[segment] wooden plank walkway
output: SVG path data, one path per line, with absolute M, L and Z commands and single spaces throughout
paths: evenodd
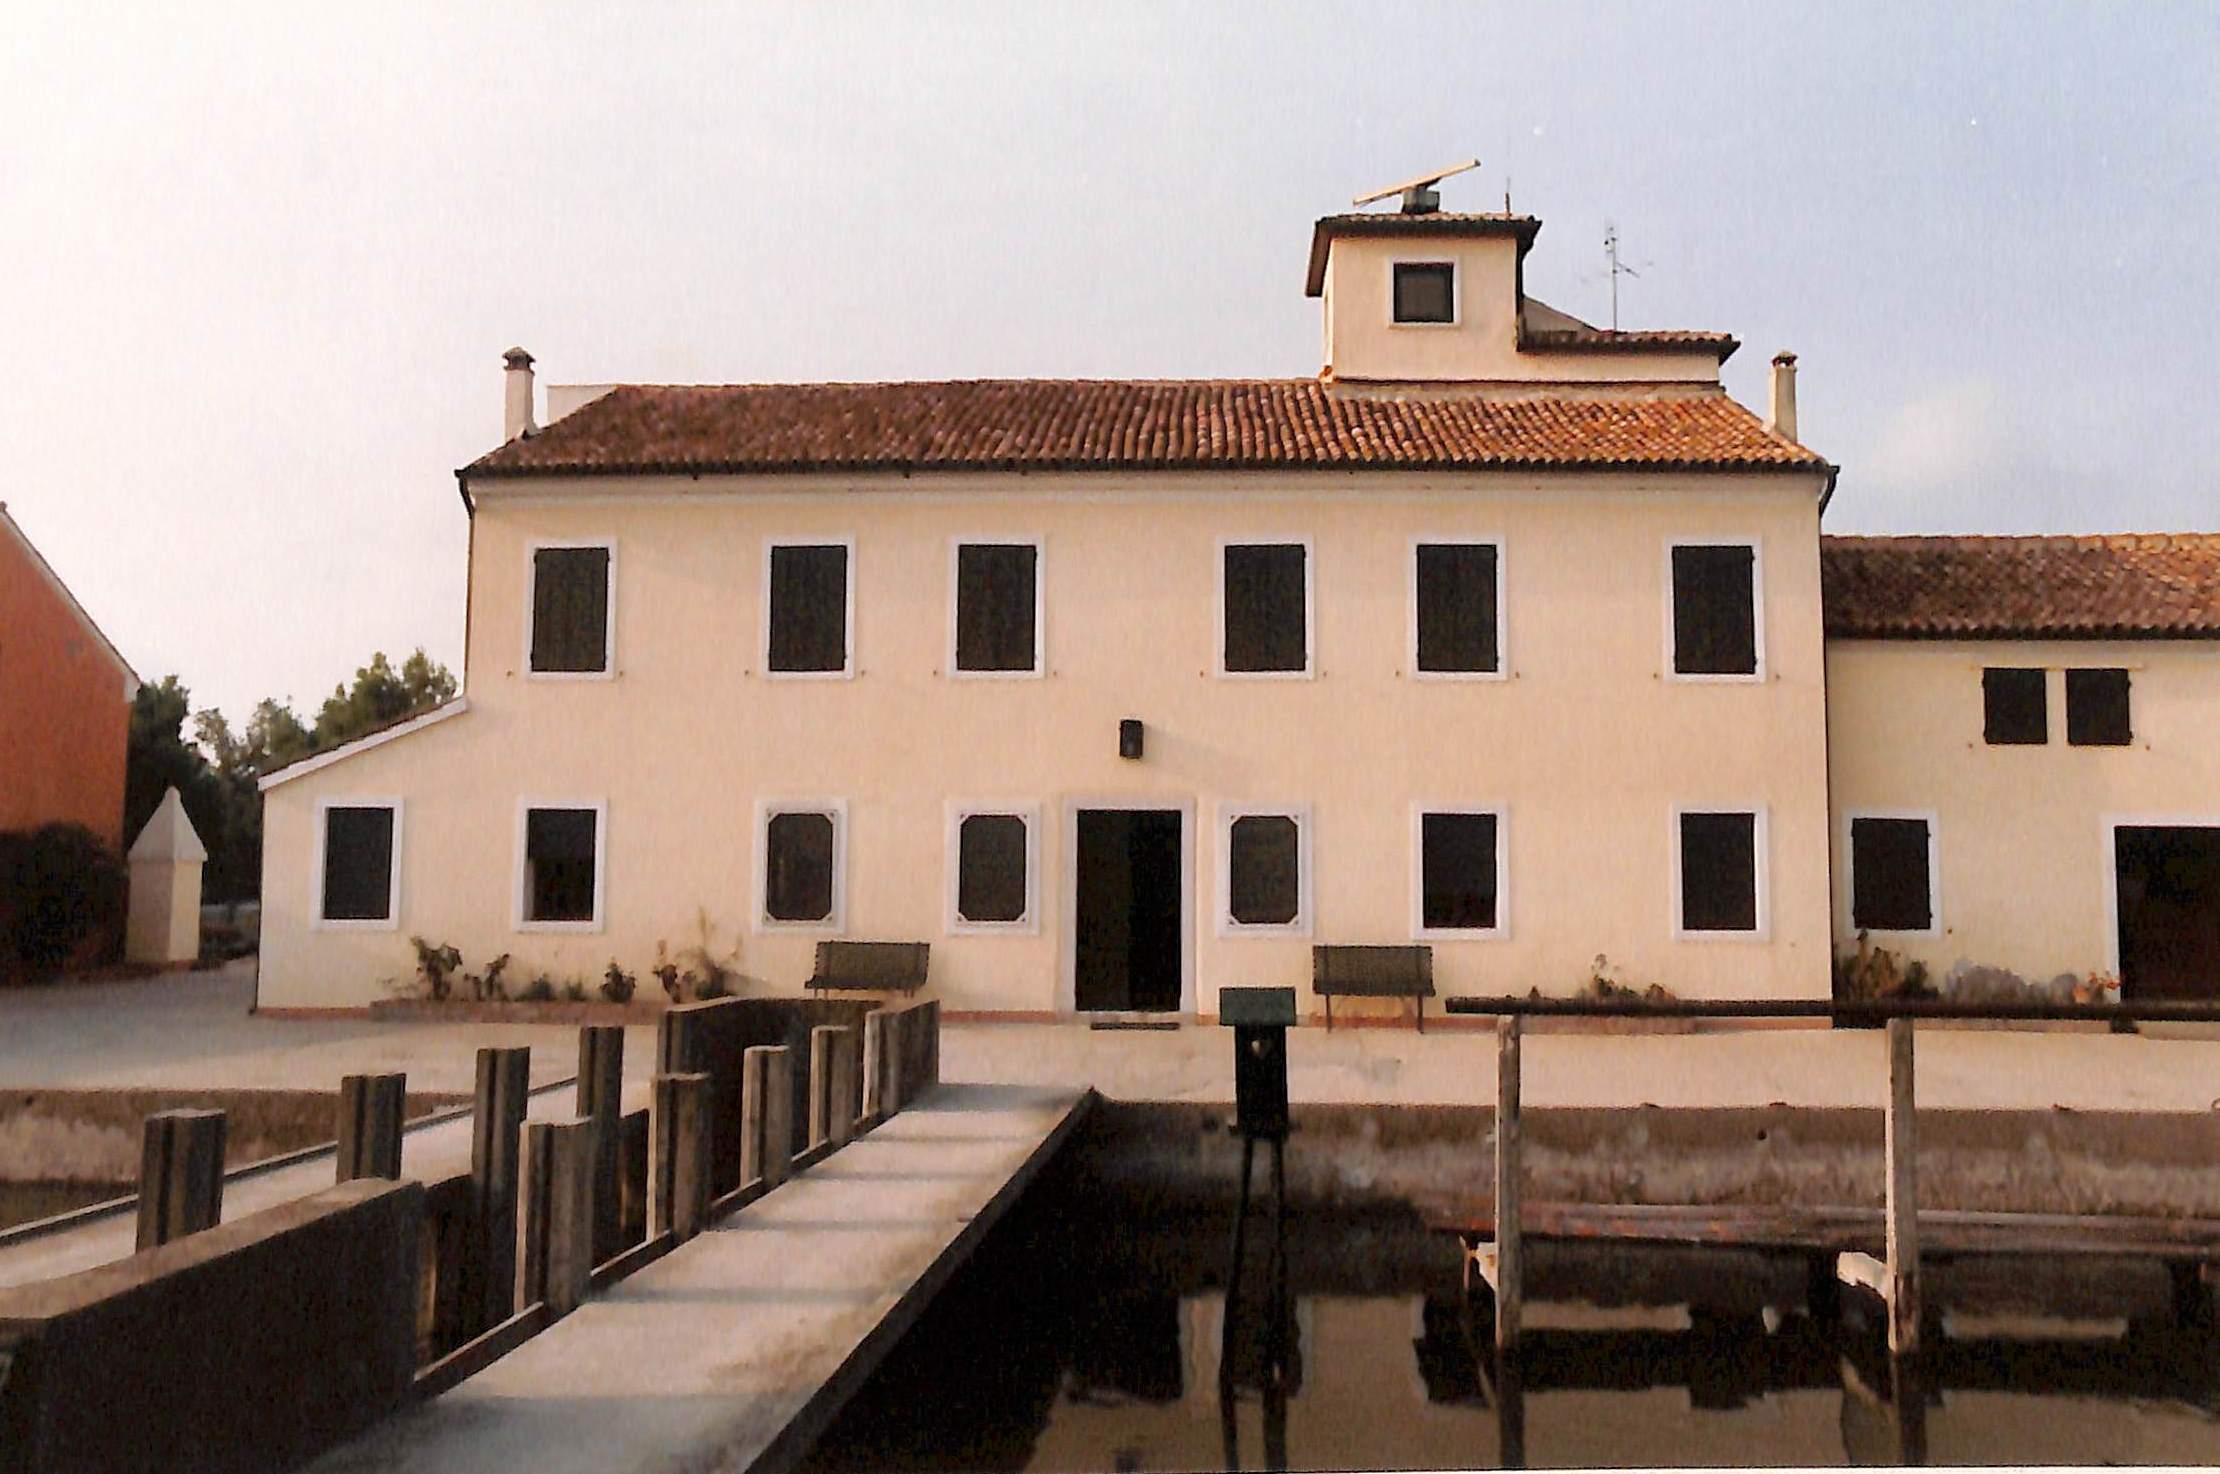
M 391 1471 L 613 1474 L 650 1469 L 780 1470 L 801 1457 L 971 1250 L 1052 1156 L 1092 1099 L 1091 1092 L 1058 1087 L 942 1085 L 828 1158 L 618 1284 L 451 1391 L 396 1416 L 308 1467 L 320 1473 Z

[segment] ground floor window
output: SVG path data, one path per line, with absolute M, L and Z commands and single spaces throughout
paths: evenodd
M 400 805 L 399 800 L 348 800 L 321 804 L 320 874 L 317 919 L 323 925 L 389 928 L 397 924 Z
M 1857 931 L 1928 932 L 1936 928 L 1935 884 L 1932 822 L 1926 815 L 1853 815 L 1849 828 L 1852 927 Z
M 1417 911 L 1415 931 L 1422 937 L 1439 935 L 1451 938 L 1502 932 L 1503 815 L 1490 809 L 1422 809 L 1417 816 Z
M 604 806 L 598 803 L 528 803 L 523 810 L 519 921 L 526 927 L 597 928 L 601 923 L 601 897 Z
M 1760 931 L 1762 878 L 1759 861 L 1763 824 L 1757 811 L 1708 810 L 1680 812 L 1677 817 L 1678 929 L 1683 935 L 1732 934 L 1754 935 Z
M 1221 931 L 1227 934 L 1267 933 L 1306 934 L 1309 928 L 1309 851 L 1306 813 L 1298 808 L 1231 808 L 1224 812 L 1221 833 Z
M 2220 821 L 2203 823 L 2120 823 L 2112 831 L 2118 959 L 2124 1001 L 2192 1000 L 2210 1002 L 2220 997 Z
M 966 806 L 956 810 L 953 827 L 953 869 L 951 930 L 1034 930 L 1033 813 L 1029 810 Z
M 765 924 L 839 928 L 843 891 L 845 806 L 839 803 L 773 802 L 764 806 L 758 871 L 762 879 L 760 915 Z

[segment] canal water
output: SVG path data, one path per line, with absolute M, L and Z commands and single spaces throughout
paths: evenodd
M 2162 1268 L 2125 1261 L 1937 1264 L 1928 1277 L 1929 1298 L 1943 1306 L 1922 1368 L 1895 1386 L 1878 1324 L 1849 1293 L 1835 1314 L 1813 1308 L 1803 1259 L 1717 1251 L 1652 1251 L 1531 1244 L 1526 1336 L 1510 1365 L 1496 1359 L 1486 1290 L 1466 1295 L 1456 1241 L 1427 1231 L 1408 1212 L 1290 1213 L 1278 1255 L 1269 1213 L 1252 1217 L 1235 1315 L 1226 1315 L 1231 1211 L 1161 1210 L 1091 1182 L 1084 1157 L 1066 1156 L 989 1236 L 820 1441 L 805 1466 L 815 1474 L 852 1470 L 1108 1471 L 1219 1468 L 1354 1469 L 1715 1465 L 2220 1463 L 2220 1356 L 2210 1324 L 2182 1311 Z

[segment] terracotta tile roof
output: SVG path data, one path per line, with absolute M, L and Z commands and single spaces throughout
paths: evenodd
M 1522 255 L 1531 245 L 1541 225 L 1537 216 L 1496 213 L 1452 213 L 1439 211 L 1419 214 L 1387 213 L 1358 213 L 1324 216 L 1315 222 L 1306 278 L 1306 296 L 1321 296 L 1330 241 L 1338 237 L 1475 237 L 1504 236 L 1516 238 Z
M 1729 333 L 1671 330 L 1636 330 L 1620 331 L 1599 328 L 1525 329 L 1518 336 L 1521 351 L 1624 352 L 1703 350 L 1713 352 L 1722 362 L 1737 350 L 1740 342 Z
M 1826 634 L 1838 638 L 2220 638 L 2220 533 L 2060 537 L 1823 537 L 1822 576 Z
M 1754 414 L 1721 393 L 1637 396 L 1416 394 L 1339 390 L 1316 379 L 1216 381 L 984 381 L 711 386 L 620 386 L 532 435 L 510 442 L 463 469 L 466 478 L 535 474 L 748 473 L 833 471 L 1287 470 L 1827 470 L 1823 457 L 1767 431 Z

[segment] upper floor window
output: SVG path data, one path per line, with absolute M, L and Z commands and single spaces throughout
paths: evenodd
M 1041 596 L 1039 543 L 1014 543 L 960 542 L 955 547 L 954 636 L 954 669 L 964 674 L 1038 674 L 1042 668 L 1039 633 Z
M 529 671 L 534 674 L 601 675 L 611 671 L 613 652 L 613 544 L 536 544 L 531 550 Z
M 835 676 L 852 673 L 852 596 L 850 569 L 852 546 L 847 540 L 822 542 L 773 542 L 768 549 L 765 609 L 765 668 L 772 674 Z
M 519 927 L 525 930 L 598 930 L 602 920 L 601 897 L 604 807 L 599 802 L 588 804 L 526 803 L 522 809 L 518 904 Z
M 1222 548 L 1221 583 L 1221 672 L 1228 674 L 1309 674 L 1310 599 L 1307 575 L 1309 544 L 1299 542 L 1229 543 Z
M 1419 542 L 1414 550 L 1413 635 L 1415 670 L 1422 675 L 1494 675 L 1502 673 L 1502 600 L 1499 545 L 1491 542 Z
M 338 801 L 319 804 L 321 827 L 319 887 L 316 921 L 320 927 L 390 929 L 397 925 L 398 865 L 401 805 L 399 799 Z
M 1760 595 L 1756 544 L 1748 542 L 1724 543 L 1675 543 L 1670 546 L 1672 672 L 1678 677 L 1756 679 L 1761 673 Z
M 1982 681 L 1984 708 L 1984 741 L 1991 745 L 2040 745 L 2048 742 L 2047 709 L 2047 673 L 2043 668 L 1984 668 Z
M 1393 266 L 1393 321 L 1398 324 L 1452 324 L 1456 321 L 1455 268 L 1452 262 L 1395 262 Z
M 2130 715 L 2130 672 L 2124 668 L 2067 669 L 2065 676 L 2067 739 L 2070 745 L 2130 745 L 2132 738 Z

